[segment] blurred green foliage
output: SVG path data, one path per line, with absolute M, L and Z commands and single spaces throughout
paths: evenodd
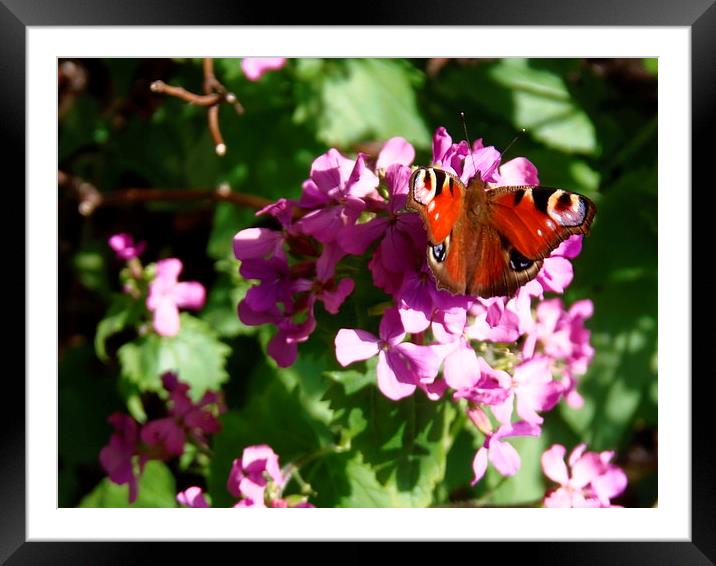
M 159 371 L 178 368 L 196 400 L 208 389 L 223 387 L 229 411 L 222 417 L 223 431 L 214 438 L 212 459 L 203 473 L 214 505 L 232 505 L 225 486 L 232 460 L 249 444 L 270 443 L 284 462 L 301 462 L 302 486 L 318 506 L 423 506 L 471 499 L 496 505 L 535 504 L 544 495 L 545 485 L 538 458 L 555 441 L 570 447 L 585 441 L 592 450 L 615 449 L 631 480 L 623 505 L 650 506 L 656 502 L 657 345 L 657 60 L 510 59 L 506 60 L 297 60 L 253 83 L 244 78 L 237 59 L 215 60 L 216 76 L 238 96 L 246 111 L 242 116 L 223 105 L 219 123 L 229 152 L 222 159 L 215 155 L 204 108 L 150 93 L 149 84 L 158 79 L 199 92 L 203 80 L 200 60 L 91 60 L 74 62 L 86 81 L 80 87 L 60 90 L 59 165 L 62 171 L 90 182 L 102 193 L 127 188 L 214 188 L 226 182 L 232 190 L 270 198 L 297 198 L 314 158 L 332 146 L 347 154 L 400 134 L 418 149 L 417 163 L 429 162 L 432 130 L 443 124 L 456 140 L 463 137 L 462 111 L 471 136 L 504 150 L 517 135 L 503 159 L 524 155 L 538 167 L 541 184 L 582 192 L 597 203 L 598 215 L 580 256 L 574 261 L 575 279 L 564 300 L 593 299 L 596 313 L 588 322 L 597 354 L 580 388 L 586 402 L 581 410 L 562 406 L 547 416 L 542 438 L 514 440 L 523 461 L 520 473 L 506 481 L 491 470 L 475 488 L 470 487 L 472 457 L 480 441 L 454 405 L 428 402 L 421 394 L 397 403 L 385 399 L 374 387 L 374 366 L 339 368 L 328 345 L 344 317 L 374 331 L 378 321 L 364 307 L 373 297 L 365 263 L 355 263 L 356 289 L 350 310 L 335 317 L 320 311 L 317 334 L 300 347 L 296 365 L 280 370 L 263 354 L 269 330 L 244 327 L 236 316 L 236 306 L 249 286 L 238 276 L 230 248 L 233 234 L 257 223 L 253 211 L 230 204 L 152 202 L 126 207 L 101 207 L 90 217 L 78 215 L 76 195 L 60 187 L 60 442 L 60 506 L 126 506 L 126 487 L 109 484 L 98 464 L 98 452 L 111 433 L 105 420 L 112 410 L 128 411 L 142 421 L 155 410 L 151 397 L 160 394 Z M 139 335 L 131 329 L 139 315 L 126 312 L 116 275 L 122 267 L 105 244 L 108 236 L 122 230 L 148 242 L 147 261 L 173 256 L 184 261 L 183 279 L 202 281 L 208 289 L 207 306 L 195 316 L 182 315 L 182 332 L 173 339 Z M 174 506 L 175 491 L 203 480 L 179 465 L 151 462 L 141 480 L 139 506 Z

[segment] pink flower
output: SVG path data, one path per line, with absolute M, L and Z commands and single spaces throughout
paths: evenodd
M 510 394 L 510 389 L 502 385 L 510 382 L 510 376 L 505 371 L 493 369 L 482 357 L 478 357 L 477 361 L 479 368 L 479 380 L 473 385 L 469 387 L 459 389 L 454 393 L 453 398 L 458 399 L 465 398 L 472 402 L 473 407 L 479 404 L 483 405 L 494 406 L 504 403 Z M 483 433 L 488 434 L 492 432 L 492 427 L 485 414 L 483 422 L 484 426 L 476 424 Z M 471 408 L 467 414 L 474 420 L 475 415 Z
M 398 164 L 405 166 L 410 166 L 415 158 L 415 151 L 412 145 L 405 139 L 401 137 L 393 137 L 386 142 L 381 150 L 376 162 L 376 170 L 387 170 L 391 165 Z
M 129 503 L 135 502 L 137 495 L 137 478 L 134 473 L 133 458 L 136 452 L 139 435 L 137 423 L 130 416 L 119 413 L 114 413 L 108 419 L 115 430 L 107 446 L 102 448 L 99 456 L 101 464 L 111 481 L 119 485 L 129 483 Z
M 258 259 L 277 256 L 282 259 L 285 255 L 283 250 L 284 236 L 282 232 L 265 228 L 248 228 L 237 233 L 233 240 L 233 248 L 235 257 L 239 260 Z
M 564 367 L 562 371 L 565 379 L 563 384 L 564 394 L 568 404 L 575 408 L 581 407 L 582 398 L 576 391 L 576 377 L 585 373 L 594 355 L 594 350 L 590 343 L 590 331 L 584 327 L 585 320 L 591 317 L 593 312 L 593 303 L 588 299 L 575 302 L 568 311 L 564 311 L 561 299 L 542 300 L 538 305 L 536 311 L 536 324 L 534 330 L 529 334 L 525 343 L 524 353 L 529 357 L 538 345 L 542 345 L 542 352 L 555 362 L 561 362 Z
M 470 308 L 470 312 L 475 318 L 466 330 L 466 335 L 471 339 L 483 341 L 508 343 L 516 341 L 520 334 L 519 330 L 520 324 L 519 316 L 506 307 L 504 297 L 494 297 L 487 299 L 479 298 Z
M 184 431 L 174 418 L 169 417 L 158 419 L 147 422 L 142 428 L 140 434 L 141 441 L 147 446 L 147 452 L 141 456 L 143 460 L 153 459 L 160 460 L 165 460 L 182 455 L 184 451 L 185 435 Z
M 437 348 L 401 342 L 406 335 L 396 308 L 386 310 L 380 324 L 379 338 L 361 329 L 340 329 L 335 339 L 336 356 L 339 363 L 344 367 L 356 361 L 365 360 L 378 354 L 377 377 L 379 390 L 390 399 L 397 400 L 412 394 L 420 383 L 431 383 L 435 380 L 442 358 Z
M 521 465 L 520 456 L 513 446 L 502 440 L 506 438 L 518 436 L 539 436 L 541 431 L 539 426 L 522 421 L 521 422 L 504 424 L 494 433 L 487 433 L 483 446 L 477 452 L 473 461 L 474 478 L 471 485 L 475 485 L 484 475 L 489 460 L 500 474 L 504 476 L 511 476 L 517 473 Z M 483 417 L 479 422 L 479 427 L 484 430 L 486 418 L 485 414 L 479 415 L 477 408 L 470 416 L 474 420 Z
M 210 506 L 206 500 L 203 490 L 200 487 L 192 486 L 183 491 L 178 493 L 176 497 L 177 501 L 184 507 L 197 508 L 209 508 Z
M 366 208 L 366 198 L 378 202 L 383 201 L 377 192 L 378 178 L 365 164 L 364 155 L 359 155 L 356 161 L 343 157 L 335 148 L 328 151 L 313 162 L 310 179 L 304 182 L 302 194 L 299 203 L 299 207 L 313 209 L 296 223 L 295 227 L 303 233 L 314 237 L 322 243 L 329 243 L 336 239 L 344 227 L 353 225 L 362 211 Z
M 573 267 L 569 260 L 578 256 L 581 251 L 583 237 L 580 235 L 573 235 L 558 246 L 544 262 L 542 267 L 537 277 L 537 281 L 541 284 L 545 291 L 549 291 L 557 293 L 563 293 L 573 279 Z
M 180 260 L 175 258 L 170 258 L 158 261 L 156 268 L 156 277 L 150 284 L 149 294 L 146 303 L 148 309 L 154 313 L 153 324 L 157 333 L 163 336 L 174 336 L 179 332 L 180 328 L 179 308 L 199 309 L 203 307 L 205 299 L 205 289 L 199 282 L 178 282 L 178 277 L 182 269 L 182 264 Z
M 245 448 L 241 459 L 235 459 L 232 464 L 232 468 L 227 483 L 227 489 L 235 497 L 243 499 L 236 506 L 245 507 L 265 507 L 266 491 L 270 484 L 281 490 L 286 485 L 286 480 L 280 470 L 278 457 L 268 445 L 258 445 Z
M 258 57 L 256 58 L 244 58 L 241 62 L 241 68 L 247 78 L 251 81 L 257 81 L 268 71 L 281 69 L 286 64 L 286 58 L 281 58 Z
M 627 477 L 619 467 L 610 463 L 614 455 L 613 451 L 605 451 L 600 453 L 586 452 L 586 444 L 580 444 L 571 453 L 568 461 L 571 474 L 564 460 L 566 448 L 556 443 L 543 453 L 541 461 L 544 474 L 560 486 L 545 497 L 544 503 L 545 507 L 613 507 L 610 500 L 622 494 L 627 485 Z
M 537 411 L 547 411 L 552 409 L 560 399 L 562 392 L 562 383 L 553 380 L 550 361 L 547 357 L 537 357 L 524 362 L 515 367 L 513 377 L 501 380 L 501 386 L 509 392 L 508 396 L 503 403 L 492 407 L 492 412 L 500 422 L 508 424 L 511 420 L 515 399 L 517 400 L 517 413 L 522 420 L 528 423 L 536 425 L 542 424 L 543 418 L 537 414 Z
M 501 155 L 493 146 L 485 147 L 480 139 L 475 141 L 471 149 L 465 140 L 453 145 L 451 138 L 444 127 L 439 127 L 435 132 L 433 139 L 433 157 L 432 161 L 434 165 L 455 174 L 466 184 L 478 173 L 484 182 L 492 183 L 496 181 L 496 173 L 500 163 Z
M 120 260 L 130 260 L 142 254 L 146 247 L 146 242 L 140 242 L 135 244 L 132 235 L 125 233 L 120 233 L 110 237 L 108 241 L 109 246 L 113 249 Z
M 517 157 L 499 166 L 498 170 L 495 174 L 495 186 L 524 185 L 539 185 L 538 173 L 536 168 L 530 161 L 523 157 Z

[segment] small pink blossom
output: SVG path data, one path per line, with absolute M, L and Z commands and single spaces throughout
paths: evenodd
M 411 144 L 405 139 L 401 137 L 393 137 L 386 142 L 381 150 L 376 161 L 376 170 L 387 170 L 389 166 L 396 164 L 407 166 L 411 165 L 415 157 L 415 150 Z
M 233 461 L 231 471 L 227 483 L 227 489 L 234 497 L 243 499 L 237 506 L 264 507 L 267 487 L 271 484 L 282 490 L 287 480 L 281 472 L 278 457 L 269 445 L 257 445 L 245 448 L 241 458 Z
M 474 478 L 471 485 L 475 485 L 484 475 L 489 461 L 502 476 L 511 476 L 517 473 L 521 465 L 521 460 L 519 454 L 513 446 L 502 439 L 518 436 L 539 436 L 541 432 L 540 426 L 522 421 L 521 422 L 504 424 L 493 433 L 486 433 L 486 437 L 483 445 L 476 454 L 473 463 Z
M 192 486 L 177 494 L 176 498 L 179 504 L 185 507 L 194 508 L 208 508 L 210 507 L 201 488 L 196 486 Z
M 560 486 L 545 497 L 544 503 L 545 507 L 614 507 L 610 501 L 623 493 L 627 485 L 627 477 L 621 468 L 610 463 L 614 455 L 613 451 L 605 451 L 600 453 L 586 452 L 586 444 L 579 444 L 569 456 L 569 470 L 564 460 L 566 448 L 556 443 L 543 453 L 541 460 L 543 470 L 546 476 Z
M 562 393 L 562 383 L 553 380 L 550 361 L 547 357 L 536 357 L 521 363 L 514 370 L 514 377 L 501 378 L 501 386 L 510 393 L 502 404 L 491 407 L 493 413 L 500 422 L 507 423 L 511 421 L 515 400 L 517 404 L 517 413 L 522 420 L 530 424 L 541 425 L 544 419 L 536 412 L 551 410 L 558 402 Z
M 576 390 L 576 377 L 585 373 L 594 355 L 594 349 L 590 343 L 590 332 L 584 325 L 585 320 L 591 317 L 593 312 L 593 303 L 589 299 L 578 301 L 565 311 L 560 298 L 541 301 L 536 308 L 536 324 L 533 330 L 528 336 L 525 343 L 525 354 L 530 357 L 537 346 L 541 346 L 543 353 L 555 362 L 561 362 L 564 379 L 563 386 L 565 398 L 570 406 L 577 408 L 582 405 L 582 399 Z
M 130 260 L 142 254 L 146 247 L 146 242 L 135 243 L 132 235 L 127 233 L 119 233 L 110 237 L 108 241 L 109 246 L 113 249 L 120 260 Z
M 281 69 L 286 63 L 286 58 L 257 57 L 255 58 L 244 58 L 241 62 L 241 68 L 247 78 L 252 81 L 257 81 L 268 71 Z
M 205 300 L 205 290 L 202 284 L 197 282 L 178 282 L 178 277 L 182 269 L 182 262 L 174 257 L 157 262 L 155 279 L 150 283 L 149 293 L 146 303 L 148 309 L 154 313 L 153 324 L 157 333 L 163 336 L 173 336 L 179 333 L 180 327 L 179 308 L 187 308 L 197 310 L 203 307 Z
M 574 235 L 561 243 L 544 261 L 543 265 L 536 279 L 542 286 L 545 291 L 549 291 L 557 293 L 563 293 L 573 279 L 573 269 L 572 264 L 569 260 L 578 256 L 581 251 L 583 235 Z

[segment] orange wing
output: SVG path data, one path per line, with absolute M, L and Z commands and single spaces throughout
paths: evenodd
M 546 257 L 564 240 L 574 234 L 587 234 L 597 209 L 593 202 L 580 194 L 567 192 L 563 190 L 543 187 L 519 186 L 517 187 L 500 187 L 487 190 L 487 199 L 489 223 L 513 246 L 525 257 L 532 260 L 542 259 Z

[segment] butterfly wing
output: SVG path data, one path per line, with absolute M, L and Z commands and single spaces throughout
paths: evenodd
M 465 187 L 458 177 L 441 170 L 432 168 L 418 168 L 411 176 L 409 183 L 409 190 L 406 207 L 417 212 L 420 216 L 426 229 L 428 239 L 427 262 L 435 278 L 438 287 L 456 294 L 465 294 L 469 255 L 464 254 L 465 246 L 474 247 L 467 228 L 467 218 L 465 214 Z
M 596 212 L 594 204 L 584 196 L 559 189 L 529 186 L 503 187 L 488 189 L 480 182 L 469 191 L 482 189 L 485 200 L 478 214 L 482 228 L 478 233 L 480 240 L 477 244 L 476 256 L 478 260 L 468 278 L 467 293 L 484 297 L 506 295 L 512 295 L 518 288 L 536 277 L 544 259 L 563 241 L 574 234 L 587 234 Z
M 582 195 L 553 188 L 525 186 L 516 187 L 500 187 L 486 190 L 489 222 L 501 234 L 527 259 L 535 260 L 547 257 L 562 241 L 575 234 L 587 234 L 597 209 L 592 201 Z

